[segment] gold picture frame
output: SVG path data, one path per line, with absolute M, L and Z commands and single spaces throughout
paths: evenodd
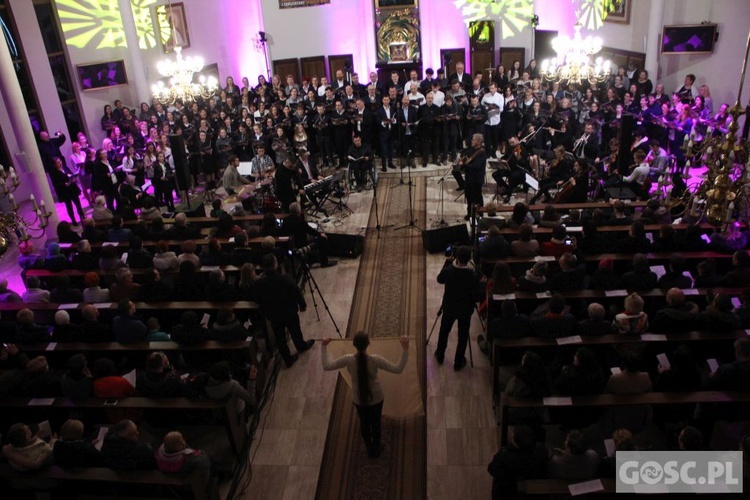
M 622 0 L 619 5 L 613 11 L 608 14 L 604 20 L 606 22 L 616 23 L 623 24 L 629 24 L 631 7 L 632 0 Z
M 184 3 L 173 3 L 171 4 L 160 5 L 155 7 L 155 17 L 158 37 L 162 45 L 164 53 L 168 53 L 173 52 L 175 47 L 179 46 L 185 49 L 191 46 L 188 26 L 186 20 Z

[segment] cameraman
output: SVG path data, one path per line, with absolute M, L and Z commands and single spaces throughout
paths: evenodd
M 299 203 L 295 202 L 289 205 L 289 214 L 284 218 L 281 229 L 281 233 L 289 236 L 293 239 L 294 249 L 300 249 L 309 246 L 317 249 L 320 261 L 320 267 L 330 267 L 336 265 L 338 261 L 328 260 L 328 253 L 327 236 L 311 227 L 303 218 L 301 208 Z M 313 237 L 314 241 L 308 245 L 308 235 Z
M 470 321 L 480 288 L 478 276 L 468 265 L 471 258 L 471 249 L 466 246 L 460 246 L 454 251 L 454 255 L 448 258 L 437 278 L 438 283 L 445 285 L 443 299 L 441 308 L 443 312 L 439 334 L 438 345 L 434 354 L 439 364 L 443 363 L 448 337 L 454 322 L 458 320 L 458 341 L 454 361 L 454 370 L 459 371 L 466 365 L 465 351 L 469 340 Z

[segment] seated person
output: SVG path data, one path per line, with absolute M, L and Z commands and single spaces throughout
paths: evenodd
M 634 334 L 639 335 L 646 332 L 649 326 L 647 314 L 643 311 L 644 307 L 644 302 L 638 293 L 632 293 L 625 298 L 624 303 L 625 311 L 616 315 L 613 321 L 613 325 L 617 328 L 617 333 L 624 334 Z
M 609 238 L 598 231 L 595 223 L 591 220 L 587 220 L 582 223 L 582 236 L 577 243 L 580 250 L 586 255 L 595 255 L 605 253 L 611 248 L 611 242 Z
M 210 371 L 210 379 L 204 390 L 210 399 L 223 399 L 231 396 L 230 404 L 234 405 L 235 414 L 240 422 L 245 422 L 246 407 L 249 411 L 253 411 L 257 403 L 255 384 L 257 376 L 257 370 L 254 365 L 250 368 L 249 378 L 245 387 L 237 381 L 232 379 L 229 363 L 222 361 L 213 365 Z
M 144 198 L 142 206 L 140 210 L 139 219 L 148 223 L 156 219 L 161 219 L 162 217 L 161 211 L 157 205 L 156 201 L 152 196 L 148 196 Z
M 600 464 L 599 471 L 599 476 L 605 478 L 614 478 L 616 473 L 616 451 L 635 451 L 636 449 L 632 433 L 626 429 L 617 429 L 612 434 L 611 438 L 614 444 L 615 454 L 603 458 Z
M 83 239 L 76 244 L 76 253 L 72 256 L 71 263 L 71 268 L 75 270 L 86 271 L 91 271 L 98 268 L 98 260 L 93 256 L 89 240 Z
M 180 263 L 186 260 L 190 260 L 194 264 L 196 268 L 201 268 L 201 263 L 200 258 L 195 254 L 196 248 L 196 243 L 192 240 L 184 240 L 181 245 L 182 253 L 178 257 L 178 262 Z
M 153 263 L 153 255 L 148 251 L 143 248 L 141 237 L 135 236 L 129 240 L 130 248 L 129 246 L 128 255 L 126 263 L 130 267 L 134 269 L 143 269 L 152 267 Z
M 153 257 L 152 262 L 153 267 L 160 271 L 167 271 L 177 269 L 180 265 L 180 264 L 175 253 L 169 249 L 169 246 L 165 240 L 159 240 L 156 245 L 156 251 Z
M 562 224 L 561 214 L 557 212 L 556 208 L 552 205 L 546 205 L 543 210 L 541 217 L 539 221 L 539 227 L 554 227 L 559 224 Z
M 164 239 L 182 241 L 200 238 L 200 228 L 189 225 L 187 221 L 187 216 L 184 212 L 180 212 L 174 216 L 174 223 L 171 228 L 166 231 L 164 235 Z
M 606 378 L 594 352 L 587 348 L 583 347 L 576 350 L 573 359 L 573 363 L 564 366 L 560 374 L 553 385 L 553 389 L 556 394 L 567 396 L 588 396 L 601 394 L 606 384 Z
M 597 303 L 590 303 L 587 308 L 588 318 L 578 322 L 576 329 L 577 334 L 583 336 L 600 336 L 615 333 L 615 328 L 610 321 L 607 320 L 604 305 Z
M 233 310 L 227 306 L 218 311 L 215 322 L 214 321 L 210 335 L 213 340 L 226 342 L 246 340 L 250 335 L 248 329 L 236 318 Z
M 614 260 L 605 258 L 600 260 L 597 268 L 592 275 L 590 281 L 590 288 L 596 290 L 614 290 L 622 288 L 622 285 L 620 277 L 614 270 Z
M 559 257 L 568 252 L 575 251 L 577 247 L 576 239 L 568 236 L 566 228 L 563 224 L 557 224 L 552 229 L 552 236 L 551 240 L 541 244 L 541 255 Z
M 109 289 L 102 289 L 100 285 L 100 276 L 95 272 L 88 272 L 84 277 L 83 301 L 90 303 L 102 303 L 111 302 L 111 297 Z
M 148 342 L 158 342 L 171 341 L 170 337 L 167 333 L 163 331 L 160 323 L 158 319 L 154 317 L 147 318 L 146 324 L 148 332 L 147 336 L 145 340 Z
M 131 420 L 126 419 L 118 422 L 105 437 L 101 450 L 105 465 L 115 470 L 147 470 L 155 468 L 156 462 L 153 450 L 148 444 L 140 440 L 140 435 L 136 424 Z
M 102 398 L 116 398 L 134 397 L 140 394 L 127 379 L 117 375 L 114 363 L 109 358 L 99 358 L 94 363 L 92 373 L 94 379 L 93 384 L 93 392 L 95 397 Z
M 78 303 L 83 300 L 83 296 L 81 290 L 71 286 L 70 277 L 68 276 L 56 276 L 56 286 L 50 293 L 50 302 L 61 304 Z
M 661 225 L 658 235 L 654 238 L 654 242 L 651 246 L 651 251 L 656 253 L 663 252 L 673 252 L 678 250 L 678 243 L 676 239 L 674 227 L 668 224 Z
M 76 342 L 81 336 L 81 331 L 79 326 L 71 323 L 69 313 L 65 310 L 59 310 L 54 314 L 55 325 L 52 332 L 52 340 L 56 342 Z
M 476 338 L 481 350 L 489 353 L 493 340 L 497 338 L 521 338 L 529 335 L 530 323 L 529 317 L 524 314 L 519 314 L 514 300 L 504 300 L 501 305 L 501 315 L 493 317 L 488 326 L 487 340 L 481 334 Z
M 698 263 L 697 268 L 697 277 L 695 277 L 694 286 L 696 288 L 711 288 L 720 287 L 723 279 L 716 271 L 716 262 L 713 258 L 709 258 Z
M 727 332 L 740 328 L 740 320 L 732 311 L 733 307 L 731 303 L 731 299 L 728 295 L 721 293 L 717 293 L 703 311 L 697 314 L 697 328 L 703 330 L 719 332 Z M 712 299 L 709 295 L 708 300 Z
M 310 244 L 316 246 L 319 257 L 321 267 L 329 267 L 337 264 L 337 261 L 328 259 L 328 252 L 327 235 L 311 227 L 304 219 L 299 203 L 296 202 L 289 205 L 289 214 L 284 219 L 282 225 L 282 232 L 292 238 L 295 248 L 300 249 L 308 246 L 308 235 L 315 239 Z
M 163 472 L 191 474 L 208 475 L 211 467 L 211 460 L 205 452 L 189 448 L 184 438 L 180 432 L 173 431 L 166 434 L 162 444 L 156 452 L 156 461 L 158 469 Z
M 493 225 L 489 227 L 488 233 L 483 240 L 480 237 L 479 247 L 479 251 L 481 258 L 494 259 L 500 259 L 508 257 L 510 250 L 510 245 L 508 242 L 500 232 L 500 230 L 497 226 Z
M 44 268 L 53 272 L 57 272 L 68 269 L 70 268 L 70 264 L 65 255 L 62 254 L 59 244 L 53 242 L 47 243 L 46 249 L 47 253 L 44 262 Z M 71 243 L 76 245 L 80 239 L 80 238 Z
M 93 392 L 93 382 L 92 375 L 88 368 L 86 356 L 83 354 L 75 354 L 68 359 L 67 366 L 68 370 L 62 377 L 60 381 L 61 392 L 65 397 L 74 398 L 84 398 L 92 396 Z
M 220 269 L 215 269 L 209 272 L 207 285 L 205 289 L 205 293 L 206 297 L 213 301 L 224 302 L 236 301 L 240 297 L 235 287 L 229 286 L 227 283 L 225 273 Z
M 709 245 L 710 249 L 717 252 L 730 253 L 745 249 L 748 245 L 748 238 L 746 234 L 742 232 L 739 222 L 735 221 L 727 225 L 725 232 L 716 232 L 710 236 L 711 243 Z
M 632 265 L 632 271 L 627 272 L 622 275 L 622 286 L 628 290 L 650 290 L 656 287 L 657 283 L 657 275 L 650 269 L 648 260 L 645 254 L 638 253 L 633 256 Z
M 123 299 L 118 304 L 118 309 L 119 315 L 114 318 L 112 322 L 112 330 L 115 336 L 116 341 L 122 343 L 131 343 L 144 341 L 148 332 L 146 326 L 140 319 L 135 316 L 136 312 L 136 306 L 130 299 Z
M 536 262 L 523 276 L 518 279 L 518 287 L 520 291 L 533 292 L 537 293 L 549 290 L 549 284 L 546 276 L 549 274 L 549 267 L 547 263 L 543 261 L 541 262 Z
M 123 228 L 122 218 L 116 215 L 112 220 L 110 229 L 107 234 L 107 241 L 112 242 L 126 242 L 132 237 L 132 233 L 131 229 Z
M 239 233 L 235 236 L 234 247 L 230 255 L 230 261 L 233 266 L 240 267 L 246 263 L 251 263 L 254 258 L 254 250 L 247 245 L 248 239 L 247 235 L 244 231 Z
M 57 371 L 51 371 L 47 359 L 43 356 L 37 356 L 29 361 L 26 365 L 25 372 L 17 372 L 18 378 L 15 389 L 18 395 L 32 397 L 55 397 L 60 395 L 60 373 Z
M 34 312 L 30 309 L 21 309 L 16 315 L 16 323 L 15 342 L 22 344 L 27 344 L 48 342 L 50 339 L 49 329 L 45 326 L 39 325 L 35 323 L 35 319 Z
M 739 318 L 741 324 L 741 328 L 748 328 L 750 325 L 750 289 L 745 288 L 742 292 L 740 297 L 741 305 L 733 310 L 734 314 Z
M 576 324 L 575 317 L 566 310 L 567 309 L 564 297 L 559 294 L 553 294 L 546 304 L 542 305 L 533 312 L 531 319 L 531 331 L 532 335 L 545 338 L 555 338 L 566 337 L 572 335 Z
M 615 200 L 613 203 L 613 213 L 611 217 L 606 221 L 604 225 L 612 226 L 617 225 L 628 225 L 632 224 L 632 219 L 630 215 L 626 214 L 626 204 L 621 200 Z
M 355 134 L 352 139 L 352 143 L 349 147 L 347 154 L 349 168 L 351 171 L 356 182 L 358 192 L 362 190 L 367 184 L 368 180 L 370 180 L 374 174 L 373 155 L 371 148 L 368 144 L 363 144 L 362 138 L 359 134 Z
M 688 332 L 697 328 L 696 320 L 699 309 L 695 303 L 686 300 L 684 292 L 678 288 L 672 288 L 667 291 L 666 298 L 666 307 L 659 309 L 654 316 L 651 329 L 653 332 L 674 333 Z
M 132 273 L 130 269 L 126 267 L 120 267 L 115 274 L 116 281 L 109 289 L 112 302 L 119 302 L 127 299 L 134 300 L 140 297 L 141 285 L 134 282 Z
M 28 276 L 25 280 L 26 290 L 20 295 L 24 303 L 46 303 L 50 301 L 50 292 L 41 288 L 41 284 L 39 278 L 35 276 Z
M 172 328 L 170 335 L 172 341 L 185 345 L 193 345 L 210 340 L 209 333 L 206 327 L 200 323 L 198 315 L 195 311 L 186 311 L 181 314 L 179 323 Z
M 25 472 L 38 470 L 52 462 L 53 451 L 57 438 L 53 435 L 48 443 L 43 440 L 37 435 L 33 435 L 28 425 L 21 423 L 16 423 L 10 427 L 5 437 L 7 443 L 2 448 L 2 452 L 11 467 L 15 470 Z
M 683 257 L 672 255 L 669 261 L 669 268 L 667 272 L 657 280 L 657 285 L 660 289 L 665 290 L 672 288 L 685 289 L 693 288 L 693 279 L 687 274 L 687 265 L 685 260 Z
M 91 243 L 99 243 L 107 241 L 107 233 L 104 231 L 96 227 L 96 223 L 93 218 L 88 217 L 83 219 L 82 224 L 82 228 L 81 238 L 87 240 Z
M 547 474 L 548 460 L 547 452 L 544 443 L 537 442 L 534 431 L 530 427 L 523 425 L 515 425 L 509 432 L 509 443 L 507 447 L 501 448 L 493 458 L 487 469 L 493 478 L 492 493 L 492 498 L 497 500 L 511 497 L 517 492 L 517 482 L 521 480 L 545 478 Z
M 705 385 L 706 390 L 740 391 L 747 392 L 750 388 L 750 339 L 744 338 L 739 338 L 734 343 L 735 360 L 731 362 L 720 365 L 716 371 L 706 380 Z
M 108 342 L 114 340 L 114 336 L 108 323 L 99 322 L 98 318 L 100 314 L 98 309 L 92 304 L 87 304 L 82 308 L 81 313 L 83 321 L 80 325 L 82 334 L 81 339 L 82 342 Z
M 0 303 L 19 303 L 24 301 L 19 294 L 8 288 L 8 283 L 7 279 L 2 278 L 4 279 L 0 279 Z
M 549 474 L 550 478 L 554 478 L 579 481 L 591 479 L 596 477 L 600 461 L 597 452 L 589 448 L 586 444 L 583 434 L 577 430 L 571 430 L 565 438 L 565 449 L 555 449 L 549 463 Z
M 739 250 L 734 253 L 732 262 L 733 264 L 733 269 L 727 273 L 722 281 L 722 285 L 726 287 L 737 288 L 742 288 L 750 286 L 750 257 L 748 254 L 747 250 Z
M 115 271 L 124 266 L 124 264 L 119 256 L 116 248 L 112 246 L 106 246 L 100 249 L 100 257 L 98 263 L 99 270 L 108 271 Z
M 639 221 L 634 221 L 631 225 L 627 237 L 617 240 L 614 245 L 613 250 L 614 253 L 649 253 L 651 244 L 646 235 L 643 223 Z
M 242 186 L 253 183 L 248 179 L 247 179 L 238 172 L 238 168 L 240 164 L 239 156 L 233 154 L 229 157 L 227 165 L 222 178 L 222 187 L 226 190 L 227 194 L 232 195 Z
M 84 439 L 84 424 L 80 420 L 74 419 L 69 419 L 62 426 L 60 430 L 60 436 L 54 446 L 53 455 L 55 465 L 66 467 L 100 467 L 103 461 L 103 457 L 100 451 L 90 442 Z
M 145 370 L 137 372 L 136 384 L 136 388 L 142 396 L 155 398 L 166 397 L 176 397 L 182 395 L 182 380 L 176 373 L 172 371 L 169 361 L 163 352 L 152 352 L 147 359 Z
M 549 289 L 555 291 L 562 291 L 581 290 L 586 288 L 587 282 L 585 263 L 579 264 L 576 256 L 570 252 L 566 252 L 560 257 L 558 262 L 561 270 L 561 272 L 551 277 L 549 281 Z
M 518 239 L 510 243 L 510 251 L 511 255 L 519 257 L 533 257 L 539 255 L 540 249 L 540 245 L 538 241 L 533 238 L 533 228 L 531 224 L 525 223 L 518 228 Z
M 640 370 L 641 360 L 639 356 L 631 353 L 625 356 L 623 362 L 623 368 L 621 372 L 610 376 L 605 389 L 605 393 L 616 394 L 641 394 L 652 391 L 652 384 L 649 374 Z M 641 431 L 646 424 L 649 413 L 649 405 L 632 405 L 625 407 L 609 408 L 604 421 L 604 432 L 610 432 L 615 429 L 626 428 L 635 434 Z
M 501 229 L 505 226 L 505 218 L 501 216 L 497 216 L 497 206 L 493 201 L 485 205 L 486 213 L 482 217 L 478 219 L 478 227 L 480 231 L 487 231 L 493 225 L 494 225 Z

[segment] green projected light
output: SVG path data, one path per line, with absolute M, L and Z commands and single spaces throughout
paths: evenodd
M 84 48 L 93 47 L 97 49 L 121 47 L 127 47 L 118 0 L 55 0 L 63 32 L 68 45 L 78 48 Z M 157 0 L 131 0 L 135 23 L 141 49 L 153 48 L 156 44 L 150 6 L 155 4 Z
M 596 30 L 602 27 L 603 21 L 609 13 L 613 12 L 622 0 L 580 0 L 580 8 L 577 14 L 578 22 L 585 28 L 591 31 Z
M 531 18 L 534 14 L 533 0 L 454 0 L 454 4 L 461 14 L 467 27 L 473 21 L 485 20 L 494 18 L 498 20 L 503 39 L 520 33 L 529 23 Z

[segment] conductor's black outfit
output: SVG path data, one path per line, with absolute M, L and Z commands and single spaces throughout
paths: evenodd
M 442 306 L 443 311 L 437 347 L 435 355 L 439 362 L 442 363 L 447 345 L 448 337 L 454 322 L 458 320 L 458 341 L 454 361 L 454 368 L 459 369 L 466 364 L 465 353 L 468 343 L 470 322 L 475 303 L 476 295 L 479 285 L 478 279 L 473 270 L 467 267 L 455 265 L 453 259 L 447 259 L 437 278 L 438 283 L 445 285 Z
M 260 305 L 262 314 L 271 324 L 279 351 L 285 363 L 290 366 L 296 358 L 292 356 L 286 342 L 286 329 L 288 329 L 292 340 L 298 353 L 307 350 L 309 347 L 303 338 L 300 326 L 298 311 L 306 309 L 306 302 L 299 288 L 288 275 L 280 274 L 274 269 L 270 269 L 255 283 L 255 288 L 257 300 Z

